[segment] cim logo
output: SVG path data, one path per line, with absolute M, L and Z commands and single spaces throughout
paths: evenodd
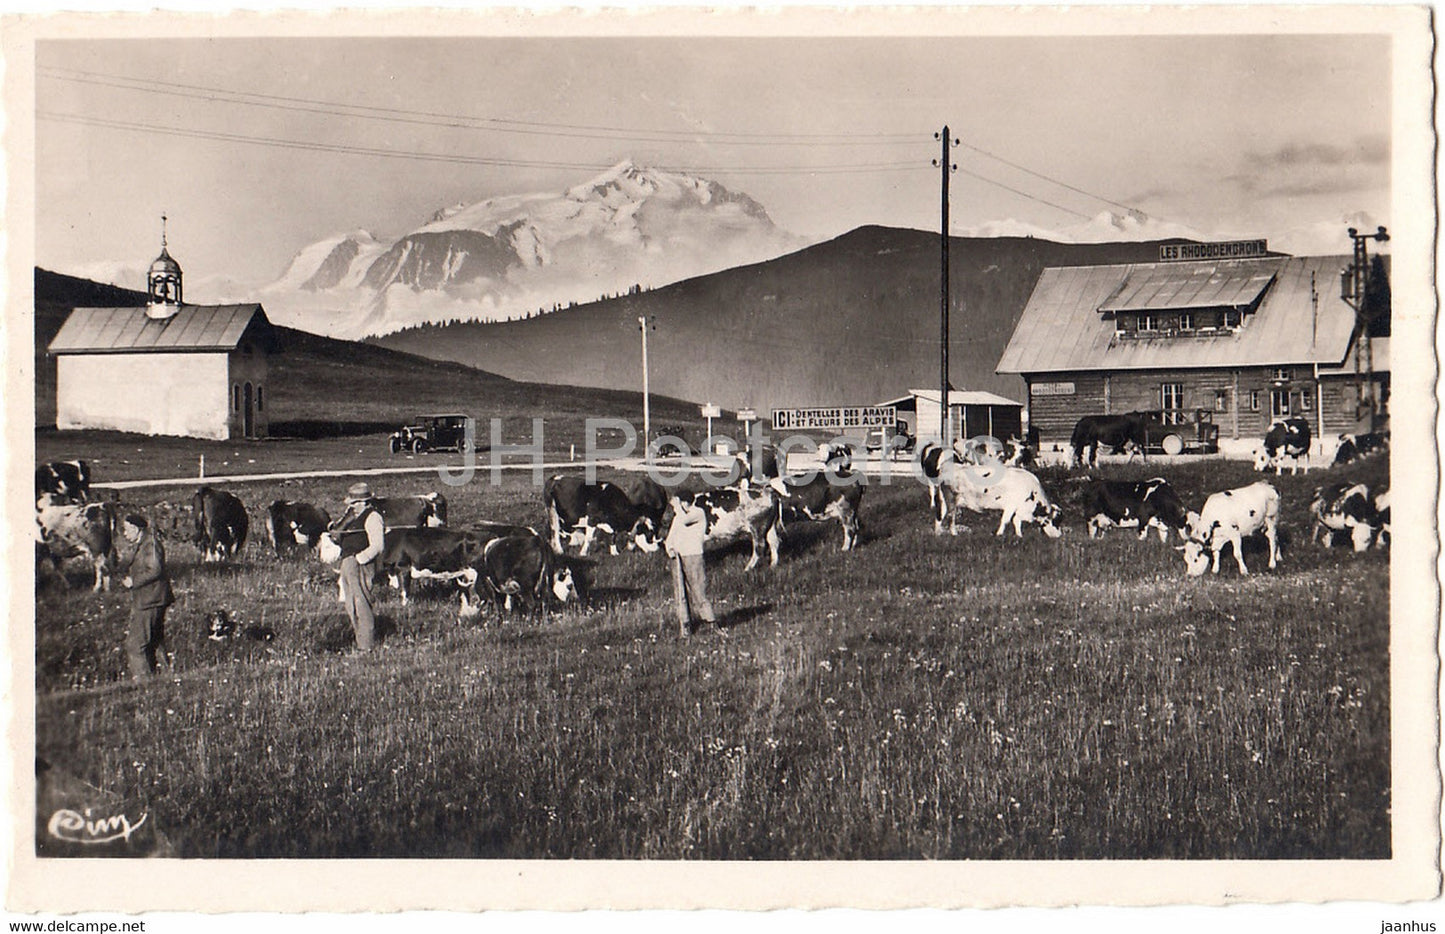
M 47 829 L 50 835 L 62 841 L 84 844 L 103 844 L 122 839 L 128 841 L 131 835 L 146 821 L 148 814 L 143 814 L 133 824 L 124 813 L 93 820 L 91 809 L 87 808 L 84 814 L 68 809 L 61 809 L 54 812 L 48 822 Z

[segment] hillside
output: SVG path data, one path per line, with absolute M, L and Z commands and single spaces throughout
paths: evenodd
M 641 412 L 641 400 L 636 392 L 606 388 L 581 390 L 565 386 L 527 384 L 457 363 L 423 358 L 389 348 L 335 339 L 278 326 L 280 352 L 272 356 L 269 392 L 272 437 L 332 437 L 388 433 L 408 418 L 427 411 L 463 411 L 482 419 L 494 416 L 520 421 L 540 415 L 567 427 L 568 434 L 588 416 L 633 417 Z M 36 426 L 44 428 L 55 424 L 55 363 L 44 351 L 74 307 L 120 307 L 144 304 L 146 295 L 36 268 L 35 275 L 35 360 L 37 376 Z M 657 419 L 694 425 L 699 419 L 697 405 L 656 395 L 652 402 Z
M 649 336 L 652 390 L 734 407 L 871 403 L 938 384 L 939 237 L 922 231 L 871 226 L 771 261 L 694 278 L 652 291 L 589 304 L 522 321 L 423 326 L 376 339 L 380 345 L 425 356 L 462 362 L 518 379 L 597 386 L 641 388 L 639 316 L 656 317 L 656 329 Z M 1023 381 L 993 371 L 1040 272 L 1047 266 L 1157 261 L 1159 241 L 1070 245 L 1032 238 L 953 238 L 950 243 L 951 305 L 950 372 L 956 387 L 990 390 L 1023 402 Z

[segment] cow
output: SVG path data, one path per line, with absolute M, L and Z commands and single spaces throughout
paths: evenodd
M 738 484 L 745 487 L 751 483 L 766 483 L 783 475 L 782 463 L 776 448 L 768 444 L 762 444 L 752 451 L 739 451 L 734 456 L 739 463 Z
M 781 540 L 777 525 L 778 514 L 777 493 L 772 484 L 755 489 L 724 488 L 682 495 L 705 512 L 708 523 L 703 547 L 710 548 L 747 538 L 751 541 L 752 554 L 744 570 L 750 570 L 758 564 L 766 548 L 770 556 L 770 566 L 778 565 Z
M 1082 466 L 1086 458 L 1083 452 L 1088 451 L 1087 460 L 1090 466 L 1096 465 L 1099 445 L 1108 446 L 1114 454 L 1127 453 L 1131 459 L 1136 452 L 1147 458 L 1147 427 L 1145 418 L 1138 412 L 1116 415 L 1087 415 L 1080 418 L 1074 427 L 1070 442 L 1074 466 Z
M 1333 466 L 1340 466 L 1354 461 L 1377 451 L 1384 450 L 1388 445 L 1388 433 L 1368 433 L 1356 434 L 1344 433 L 1339 436 L 1339 444 L 1336 450 Z
M 1179 497 L 1167 480 L 1159 477 L 1141 481 L 1091 480 L 1083 492 L 1082 501 L 1089 537 L 1094 538 L 1109 527 L 1138 528 L 1140 541 L 1146 538 L 1151 527 L 1157 529 L 1161 541 L 1166 541 L 1170 529 L 1177 530 L 1183 538 L 1187 521 L 1187 513 Z
M 88 501 L 91 479 L 90 465 L 85 461 L 77 459 L 68 461 L 43 463 L 36 467 L 35 475 L 37 499 L 46 494 L 52 494 L 58 497 L 58 502 L 67 502 L 72 503 Z
M 191 505 L 194 522 L 193 542 L 200 548 L 206 561 L 221 561 L 234 558 L 244 546 L 248 531 L 249 521 L 245 507 L 241 500 L 230 493 L 203 486 L 193 496 Z
M 1378 524 L 1378 533 L 1376 539 L 1376 548 L 1382 548 L 1390 544 L 1391 532 L 1390 527 L 1390 492 L 1388 488 L 1376 495 L 1374 503 Z
M 468 526 L 467 531 L 478 539 L 484 549 L 492 541 L 504 538 L 533 538 L 542 543 L 548 555 L 547 560 L 552 592 L 561 602 L 577 601 L 585 602 L 588 583 L 585 562 L 560 554 L 552 550 L 547 538 L 533 527 L 492 521 L 478 521 Z M 501 556 L 492 558 L 490 566 L 493 572 L 508 569 Z M 504 554 L 515 554 L 519 550 L 517 546 L 510 546 Z M 485 581 L 486 568 L 479 568 Z M 520 549 L 522 554 L 528 553 L 529 549 Z M 494 574 L 492 581 L 502 580 Z
M 1316 488 L 1310 506 L 1314 521 L 1311 533 L 1311 542 L 1319 541 L 1327 547 L 1331 546 L 1335 532 L 1349 532 L 1354 551 L 1358 553 L 1367 550 L 1381 530 L 1383 523 L 1366 484 L 1337 483 L 1326 487 Z
M 447 500 L 439 492 L 397 497 L 377 497 L 372 500 L 372 506 L 381 514 L 385 528 L 445 527 L 447 523 Z
M 853 445 L 842 439 L 819 443 L 818 456 L 823 465 L 824 469 L 836 472 L 850 470 L 852 466 L 852 449 Z
M 1016 437 L 1012 437 L 1004 442 L 1004 450 L 1002 462 L 1005 466 L 1026 468 L 1035 465 L 1035 448 L 1030 446 L 1025 440 Z
M 565 562 L 560 562 L 545 538 L 527 528 L 526 534 L 508 534 L 493 538 L 485 543 L 477 567 L 481 579 L 501 611 L 509 612 L 515 608 L 523 612 L 530 610 L 545 618 L 547 607 L 553 600 L 564 604 L 576 598 L 577 588 L 573 569 Z
M 1279 558 L 1277 531 L 1280 507 L 1280 496 L 1277 490 L 1267 482 L 1259 481 L 1248 486 L 1215 493 L 1208 497 L 1199 513 L 1189 512 L 1187 526 L 1188 540 L 1176 549 L 1183 553 L 1188 575 L 1194 577 L 1203 575 L 1207 569 L 1218 574 L 1221 552 L 1225 544 L 1232 544 L 1240 574 L 1248 575 L 1243 556 L 1242 538 L 1263 532 L 1268 542 L 1269 550 L 1268 568 L 1275 569 Z M 1212 551 L 1212 565 L 1208 558 Z
M 982 435 L 955 442 L 955 450 L 961 463 L 977 465 L 1002 464 L 1006 456 L 1006 450 L 1002 441 L 990 435 Z
M 627 540 L 627 546 L 651 553 L 657 550 L 666 503 L 659 510 L 652 490 L 645 490 L 641 503 L 635 502 L 621 486 L 608 480 L 590 484 L 580 477 L 557 475 L 548 480 L 544 488 L 543 500 L 547 511 L 551 545 L 555 553 L 564 553 L 562 536 L 565 532 L 573 544 L 580 544 L 580 555 L 586 555 L 598 530 L 609 536 L 611 554 L 618 554 L 617 538 Z
M 842 550 L 847 551 L 855 547 L 859 530 L 858 511 L 864 488 L 858 475 L 843 472 L 839 477 L 842 482 L 834 483 L 826 473 L 814 473 L 807 481 L 788 478 L 777 478 L 770 482 L 770 487 L 778 493 L 779 525 L 780 529 L 784 520 L 808 519 L 818 521 L 834 518 L 838 520 L 843 532 Z
M 383 553 L 377 563 L 378 569 L 387 574 L 400 594 L 403 607 L 409 603 L 410 582 L 414 580 L 435 579 L 454 582 L 464 590 L 473 591 L 478 576 L 474 566 L 483 547 L 477 537 L 465 531 L 423 526 L 423 527 L 390 529 L 385 532 Z
M 318 546 L 322 534 L 329 528 L 331 520 L 327 512 L 311 504 L 285 500 L 276 500 L 270 505 L 266 519 L 267 536 L 279 558 L 285 550 L 293 550 L 292 545 L 308 550 Z
M 935 534 L 941 534 L 945 517 L 951 514 L 950 534 L 958 534 L 958 508 L 966 508 L 979 513 L 996 510 L 1002 513 L 995 535 L 1001 535 L 1011 522 L 1017 538 L 1022 536 L 1021 526 L 1025 522 L 1037 523 L 1045 535 L 1056 539 L 1062 534 L 1056 523 L 1060 512 L 1059 507 L 1050 501 L 1036 476 L 1024 469 L 997 465 L 982 466 L 953 463 L 945 466 L 941 473 L 940 494 L 934 525 Z
M 1282 471 L 1283 462 L 1287 457 L 1291 463 L 1291 476 L 1298 474 L 1301 458 L 1307 459 L 1311 440 L 1311 430 L 1307 420 L 1298 416 L 1274 421 L 1270 426 L 1263 441 L 1263 446 L 1255 451 L 1254 470 L 1263 472 L 1273 465 L 1277 477 Z
M 958 456 L 955 450 L 946 448 L 935 442 L 929 441 L 918 452 L 920 472 L 928 490 L 930 510 L 936 508 L 942 471 L 949 464 L 957 462 Z
M 109 503 L 71 503 L 62 501 L 58 494 L 46 493 L 37 499 L 37 570 L 41 563 L 49 562 L 64 585 L 69 586 L 62 571 L 62 561 L 83 555 L 92 563 L 95 580 L 92 591 L 110 590 L 111 571 L 116 563 L 116 546 L 119 536 L 115 513 Z

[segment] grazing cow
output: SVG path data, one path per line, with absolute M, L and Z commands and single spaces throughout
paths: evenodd
M 586 555 L 598 530 L 609 536 L 611 553 L 618 554 L 617 538 L 625 539 L 629 548 L 637 548 L 649 553 L 657 551 L 662 519 L 667 504 L 664 499 L 662 510 L 657 508 L 654 491 L 646 490 L 641 503 L 635 502 L 621 486 L 608 480 L 589 484 L 582 477 L 558 475 L 547 480 L 543 498 L 547 512 L 552 549 L 563 554 L 562 534 L 566 533 L 571 543 L 580 545 L 580 555 Z
M 1279 558 L 1277 533 L 1280 504 L 1279 492 L 1269 483 L 1260 481 L 1248 486 L 1215 493 L 1208 497 L 1200 513 L 1190 512 L 1187 525 L 1188 541 L 1177 549 L 1183 553 L 1189 577 L 1202 576 L 1207 569 L 1218 574 L 1221 551 L 1225 544 L 1232 544 L 1240 574 L 1248 575 L 1243 556 L 1242 538 L 1263 532 L 1268 542 L 1269 550 L 1268 568 L 1275 569 Z M 1212 566 L 1208 553 L 1212 551 Z
M 1347 464 L 1377 451 L 1384 450 L 1388 445 L 1388 433 L 1368 433 L 1356 434 L 1344 433 L 1339 436 L 1339 443 L 1333 463 L 1334 467 Z
M 1086 458 L 1090 466 L 1096 465 L 1099 445 L 1107 446 L 1114 454 L 1127 453 L 1131 460 L 1135 451 L 1146 457 L 1147 429 L 1145 417 L 1137 412 L 1117 415 L 1087 415 L 1080 418 L 1073 429 L 1070 443 L 1073 454 L 1073 464 L 1081 466 Z
M 192 499 L 192 510 L 195 526 L 193 541 L 202 550 L 205 561 L 220 561 L 234 558 L 244 546 L 248 532 L 249 522 L 245 507 L 241 500 L 230 493 L 203 486 L 197 490 Z
M 545 539 L 527 528 L 524 534 L 501 535 L 486 542 L 477 566 L 479 575 L 501 611 L 533 611 L 545 618 L 548 604 L 553 601 L 564 604 L 576 598 L 578 592 L 573 570 L 566 562 L 560 561 Z
M 927 442 L 919 452 L 919 463 L 922 476 L 928 490 L 930 510 L 936 509 L 942 472 L 948 464 L 957 462 L 958 456 L 956 451 L 934 442 Z
M 1109 527 L 1138 528 L 1141 542 L 1147 537 L 1150 528 L 1156 528 L 1161 541 L 1167 541 L 1169 529 L 1175 529 L 1184 538 L 1187 521 L 1187 513 L 1179 497 L 1167 480 L 1159 477 L 1143 481 L 1091 480 L 1083 492 L 1082 501 L 1089 537 L 1094 538 Z
M 958 508 L 967 508 L 975 512 L 1000 511 L 1002 515 L 995 535 L 1001 535 L 1011 522 L 1017 537 L 1022 537 L 1021 525 L 1025 522 L 1036 522 L 1046 536 L 1057 539 L 1062 534 L 1056 523 L 1060 510 L 1046 495 L 1037 477 L 1027 470 L 999 465 L 978 466 L 954 463 L 946 465 L 941 474 L 940 497 L 934 523 L 935 534 L 941 534 L 945 517 L 951 513 L 950 534 L 958 534 Z
M 850 470 L 852 466 L 852 445 L 841 440 L 820 443 L 818 447 L 818 456 L 825 469 L 837 472 Z
M 1002 464 L 1006 456 L 1006 450 L 1003 442 L 993 436 L 983 435 L 955 442 L 955 450 L 961 463 L 977 465 Z
M 1281 472 L 1283 462 L 1287 457 L 1291 463 L 1291 475 L 1299 472 L 1301 457 L 1307 460 L 1311 438 L 1311 429 L 1307 420 L 1299 417 L 1273 421 L 1263 441 L 1263 447 L 1255 451 L 1254 470 L 1262 472 L 1273 466 L 1277 477 Z
M 77 460 L 44 463 L 37 466 L 35 473 L 37 499 L 44 494 L 52 494 L 58 497 L 58 502 L 88 502 L 91 478 L 90 466 L 85 460 Z
M 304 550 L 309 550 L 318 546 L 322 534 L 329 528 L 331 520 L 327 512 L 311 504 L 285 500 L 275 500 L 269 508 L 266 520 L 267 535 L 278 557 L 282 555 L 283 549 L 292 550 L 292 546 L 299 546 Z
M 1378 533 L 1376 539 L 1376 547 L 1380 548 L 1389 545 L 1390 541 L 1390 492 L 1388 488 L 1376 495 L 1374 503 L 1378 525 Z
M 1311 533 L 1311 542 L 1320 541 L 1327 547 L 1331 546 L 1335 532 L 1348 532 L 1355 552 L 1363 552 L 1369 548 L 1384 524 L 1365 484 L 1336 483 L 1326 487 L 1316 488 L 1310 507 L 1314 522 Z
M 429 527 L 445 527 L 447 520 L 447 500 L 439 492 L 397 497 L 377 497 L 372 500 L 372 505 L 381 515 L 386 529 Z
M 481 554 L 482 544 L 475 535 L 464 531 L 424 526 L 415 528 L 399 528 L 386 530 L 383 553 L 378 565 L 389 577 L 400 593 L 402 606 L 409 604 L 410 582 L 414 580 L 433 579 L 454 582 L 464 590 L 473 592 L 478 575 L 474 566 Z
M 92 564 L 95 576 L 94 591 L 109 590 L 111 573 L 116 561 L 115 545 L 119 535 L 114 511 L 109 503 L 64 503 L 56 493 L 46 493 L 37 499 L 37 563 L 48 561 L 64 585 L 69 587 L 61 568 L 63 560 L 84 555 Z
M 860 476 L 841 471 L 841 483 L 833 483 L 825 473 L 814 473 L 807 482 L 788 478 L 778 478 L 770 482 L 770 487 L 778 493 L 779 523 L 780 528 L 785 520 L 797 520 L 806 519 L 818 521 L 834 518 L 838 520 L 843 532 L 842 550 L 847 551 L 855 547 L 859 529 L 858 510 L 864 491 Z
M 758 564 L 766 548 L 770 556 L 770 566 L 778 565 L 781 540 L 777 526 L 778 510 L 776 490 L 770 485 L 751 490 L 736 488 L 724 488 L 690 494 L 690 503 L 703 509 L 708 520 L 704 544 L 705 549 L 747 538 L 751 542 L 752 554 L 744 570 L 750 570 Z

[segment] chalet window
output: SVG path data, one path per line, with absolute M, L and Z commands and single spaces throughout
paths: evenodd
M 1260 411 L 1260 390 L 1251 390 L 1249 393 L 1249 410 L 1252 412 L 1256 412 Z
M 1270 414 L 1272 418 L 1285 418 L 1291 414 L 1291 393 L 1286 389 L 1276 389 L 1270 391 Z
M 1275 381 L 1288 381 L 1292 379 L 1292 371 L 1288 368 L 1287 367 L 1275 368 L 1272 372 L 1271 379 Z
M 1180 330 L 1193 330 L 1195 327 L 1194 314 L 1187 312 L 1180 314 L 1178 326 Z
M 1219 412 L 1227 411 L 1228 405 L 1228 395 L 1227 390 L 1216 390 L 1214 394 L 1214 411 Z
M 1313 395 L 1307 390 L 1300 392 L 1300 410 L 1303 412 L 1310 412 L 1313 408 Z
M 1223 326 L 1227 328 L 1236 328 L 1240 326 L 1241 322 L 1241 311 L 1231 309 L 1224 312 L 1223 317 Z
M 1167 411 L 1172 410 L 1178 410 L 1183 408 L 1183 383 L 1163 383 L 1161 387 L 1161 408 Z
M 1150 313 L 1146 313 L 1141 316 L 1139 328 L 1142 331 L 1154 331 L 1158 330 L 1159 321 L 1157 315 Z

